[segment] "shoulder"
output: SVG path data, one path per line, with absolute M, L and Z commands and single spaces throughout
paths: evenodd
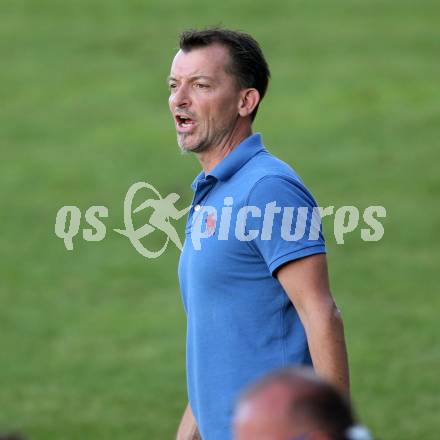
M 250 159 L 234 176 L 234 180 L 245 183 L 247 187 L 252 187 L 260 181 L 267 180 L 267 182 L 286 181 L 298 182 L 298 183 L 303 184 L 302 180 L 293 168 L 288 164 L 270 153 L 266 150 L 260 152 Z
M 311 193 L 297 173 L 290 165 L 269 153 L 265 152 L 254 157 L 246 166 L 242 173 L 247 174 L 247 179 L 249 183 L 248 202 L 265 202 L 270 199 L 287 202 L 295 200 L 304 202 L 308 205 L 315 205 L 316 203 Z

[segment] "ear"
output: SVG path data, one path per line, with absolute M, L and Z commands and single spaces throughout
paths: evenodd
M 260 96 L 258 91 L 254 88 L 245 89 L 240 91 L 240 99 L 238 105 L 238 112 L 240 116 L 245 117 L 251 114 L 258 104 L 260 100 Z

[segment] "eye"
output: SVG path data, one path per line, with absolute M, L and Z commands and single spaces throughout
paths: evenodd
M 195 87 L 197 88 L 204 89 L 209 88 L 209 85 L 207 84 L 199 83 L 195 83 Z
M 176 89 L 177 88 L 177 84 L 175 83 L 170 83 L 169 85 L 169 89 L 172 90 Z

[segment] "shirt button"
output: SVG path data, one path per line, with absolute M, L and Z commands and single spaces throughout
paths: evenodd
M 194 211 L 198 212 L 201 208 L 201 207 L 199 204 L 195 205 L 194 210 Z

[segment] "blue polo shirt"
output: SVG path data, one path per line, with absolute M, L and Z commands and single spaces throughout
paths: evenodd
M 186 227 L 186 237 L 179 264 L 179 279 L 187 321 L 187 381 L 189 401 L 203 440 L 228 440 L 232 438 L 231 425 L 235 401 L 242 389 L 259 377 L 277 368 L 297 364 L 312 364 L 303 326 L 295 309 L 276 277 L 276 270 L 287 262 L 314 254 L 326 252 L 320 225 L 313 213 L 317 203 L 292 168 L 269 153 L 263 145 L 259 133 L 247 138 L 230 153 L 208 174 L 201 172 L 192 183 L 195 194 Z

